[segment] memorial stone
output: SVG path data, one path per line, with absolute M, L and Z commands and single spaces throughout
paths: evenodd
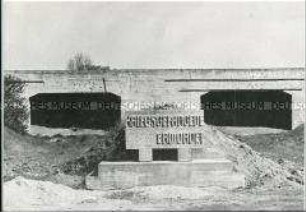
M 234 164 L 223 156 L 216 156 L 221 152 L 211 146 L 210 139 L 219 139 L 213 137 L 212 129 L 204 123 L 203 111 L 155 110 L 157 111 L 134 111 L 126 112 L 125 116 L 126 134 L 126 150 L 139 150 L 139 161 L 121 161 L 115 162 L 103 161 L 98 165 L 98 177 L 90 175 L 86 176 L 86 187 L 89 189 L 98 189 L 102 190 L 117 189 L 125 189 L 137 186 L 168 185 L 191 186 L 199 187 L 212 186 L 218 186 L 230 188 L 236 188 L 245 185 L 244 175 L 234 172 Z M 177 161 L 157 161 L 153 160 L 153 150 L 168 150 L 173 149 L 177 150 Z M 192 153 L 197 153 L 196 156 Z
M 174 148 L 178 150 L 178 161 L 191 161 L 191 149 L 202 148 L 207 147 L 205 128 L 202 127 L 205 125 L 202 111 L 177 111 L 147 111 L 127 112 L 126 119 L 126 149 L 139 149 L 139 161 L 152 161 L 152 149 L 172 149 Z

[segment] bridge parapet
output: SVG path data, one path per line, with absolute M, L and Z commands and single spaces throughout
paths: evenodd
M 158 69 L 154 70 L 126 69 L 121 70 L 117 69 L 105 71 L 100 73 L 72 74 L 62 70 L 58 71 L 24 71 L 11 71 L 5 72 L 15 76 L 26 82 L 26 86 L 24 95 L 27 99 L 39 93 L 81 93 L 88 92 L 92 93 L 99 92 L 104 92 L 103 77 L 106 83 L 107 91 L 120 96 L 123 104 L 147 102 L 168 102 L 191 103 L 196 109 L 200 109 L 200 96 L 210 91 L 219 90 L 282 90 L 291 94 L 292 98 L 294 104 L 299 103 L 305 105 L 304 94 L 304 82 L 305 68 L 279 68 L 277 69 Z M 293 125 L 295 126 L 304 120 L 304 108 L 293 111 Z M 130 110 L 129 106 L 122 109 Z M 124 110 L 122 114 L 124 117 Z

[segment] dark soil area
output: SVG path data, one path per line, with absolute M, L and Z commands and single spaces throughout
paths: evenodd
M 23 176 L 30 179 L 58 181 L 65 180 L 69 182 L 62 183 L 74 187 L 79 187 L 79 185 L 74 185 L 75 181 L 79 182 L 83 181 L 84 176 L 97 169 L 99 163 L 104 160 L 112 161 L 121 160 L 136 160 L 138 157 L 138 153 L 134 151 L 124 151 L 124 128 L 110 130 L 107 135 L 82 135 L 66 136 L 56 135 L 51 137 L 45 136 L 43 137 L 27 135 L 21 135 L 10 129 L 5 127 L 4 130 L 4 172 L 3 176 L 5 181 L 10 180 L 17 176 Z

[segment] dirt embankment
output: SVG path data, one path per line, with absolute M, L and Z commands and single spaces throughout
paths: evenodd
M 74 187 L 80 187 L 83 182 L 85 175 L 97 168 L 98 163 L 104 160 L 137 160 L 137 152 L 133 151 L 126 151 L 124 148 L 125 135 L 124 128 L 119 127 L 104 135 L 55 136 L 51 137 L 35 137 L 27 135 L 22 136 L 7 128 L 4 129 L 4 179 L 8 180 L 18 176 L 23 176 L 33 179 L 50 180 L 54 182 L 59 182 Z M 267 140 L 266 135 L 255 135 L 252 137 L 238 137 L 235 135 L 230 135 L 222 132 L 215 127 L 211 127 L 210 139 L 209 141 L 213 146 L 226 154 L 228 158 L 236 164 L 236 169 L 246 175 L 248 186 L 268 185 L 281 186 L 285 184 L 303 185 L 303 169 L 299 166 L 295 166 L 294 159 L 289 157 L 289 162 L 280 163 L 269 159 L 266 154 L 269 145 L 273 146 L 269 153 L 284 155 L 278 149 L 286 150 L 288 146 L 293 146 L 298 145 L 300 148 L 303 144 L 303 126 L 287 133 L 272 134 Z M 289 149 L 297 157 L 303 158 L 303 152 Z M 269 143 L 277 144 L 275 147 Z M 261 147 L 263 144 L 265 148 Z
M 47 136 L 42 137 L 38 136 L 25 135 L 21 135 L 6 127 L 4 129 L 4 153 L 3 157 L 4 161 L 4 181 L 10 180 L 18 176 L 22 176 L 30 179 L 43 180 L 50 180 L 57 183 L 61 183 L 76 188 L 83 187 L 84 176 L 98 168 L 99 163 L 104 160 L 137 160 L 137 151 L 124 151 L 124 141 L 125 139 L 124 128 L 114 129 L 105 135 L 97 135 L 93 134 L 64 136 L 56 135 L 51 137 Z
M 6 181 L 12 179 L 17 176 L 23 176 L 27 178 L 41 180 L 47 180 L 53 178 L 50 180 L 60 181 L 64 179 L 64 185 L 66 181 L 74 181 L 73 176 L 64 176 L 63 168 L 66 163 L 80 157 L 89 152 L 91 148 L 98 146 L 107 150 L 111 145 L 105 140 L 105 136 L 94 135 L 64 136 L 42 137 L 26 135 L 20 135 L 11 129 L 4 127 L 4 148 L 3 152 L 4 166 L 4 180 Z M 106 156 L 102 154 L 97 159 L 101 160 Z M 67 182 L 69 186 L 75 182 Z M 91 170 L 83 170 L 84 173 Z M 90 169 L 90 165 L 86 167 Z M 79 177 L 75 179 L 81 180 Z M 79 169 L 77 166 L 75 169 Z

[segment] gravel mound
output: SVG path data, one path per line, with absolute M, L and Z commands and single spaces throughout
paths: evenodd
M 101 191 L 77 190 L 60 184 L 56 184 L 48 181 L 43 181 L 26 179 L 22 177 L 18 177 L 10 181 L 5 182 L 3 186 L 4 190 L 3 195 L 3 205 L 6 210 L 13 209 L 18 211 L 21 210 L 29 210 L 43 208 L 56 208 L 54 207 L 62 208 L 66 208 L 70 205 L 86 204 L 90 204 L 97 203 L 102 207 L 114 209 L 119 208 L 123 205 L 131 205 L 131 202 L 127 200 L 111 200 L 104 198 L 105 192 Z
M 258 152 L 263 156 L 269 158 L 275 162 L 289 161 L 294 162 L 297 166 L 304 167 L 304 123 L 299 126 L 291 131 L 286 131 L 279 133 L 275 133 L 259 134 L 243 136 L 235 136 L 242 142 L 247 144 L 252 147 L 252 149 Z
M 235 163 L 235 166 L 238 172 L 245 174 L 248 186 L 249 187 L 257 186 L 266 185 L 274 187 L 280 187 L 289 185 L 292 186 L 300 186 L 304 184 L 303 171 L 297 170 L 293 170 L 287 166 L 283 166 L 267 158 L 263 157 L 246 144 L 241 142 L 234 136 L 228 135 L 222 132 L 215 127 L 211 127 L 211 133 L 210 138 L 208 142 L 215 148 L 223 152 L 227 157 L 229 159 Z
M 83 191 L 81 192 L 65 186 L 46 181 L 30 180 L 22 177 L 18 177 L 14 179 L 5 183 L 4 186 L 4 206 L 13 206 L 22 208 L 27 207 L 30 205 L 44 205 L 65 204 L 75 202 L 80 202 L 84 200 L 84 199 L 93 198 L 88 191 Z

